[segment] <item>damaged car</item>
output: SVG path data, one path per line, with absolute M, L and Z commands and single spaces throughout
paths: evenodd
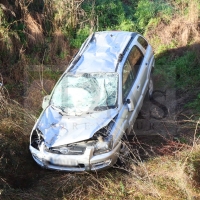
M 125 135 L 129 135 L 133 128 L 133 125 L 142 106 L 145 96 L 151 99 L 153 92 L 152 72 L 154 67 L 154 56 L 152 48 L 140 33 L 121 31 L 103 31 L 94 33 L 87 38 L 65 72 L 63 74 L 56 84 L 50 95 L 44 97 L 42 105 L 43 110 L 32 130 L 30 137 L 30 144 L 29 148 L 33 158 L 40 166 L 50 169 L 68 171 L 94 171 L 109 168 L 115 164 L 120 155 L 125 153 L 125 144 L 122 142 Z

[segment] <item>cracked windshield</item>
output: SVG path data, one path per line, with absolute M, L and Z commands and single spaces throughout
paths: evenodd
M 60 109 L 64 112 L 70 115 L 77 114 L 85 113 L 102 110 L 105 110 L 116 107 L 117 100 L 118 86 L 118 73 L 82 73 L 77 74 L 67 73 L 61 80 L 55 89 L 52 97 L 51 102 L 52 106 Z

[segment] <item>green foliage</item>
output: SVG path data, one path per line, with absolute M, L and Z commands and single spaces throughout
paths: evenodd
M 134 22 L 135 21 L 134 14 L 136 10 L 137 6 L 139 0 L 133 0 L 135 1 L 129 0 L 125 0 L 127 1 L 122 1 L 122 3 L 125 15 L 125 18 Z
M 181 57 L 174 60 L 173 63 L 175 65 L 177 72 L 176 71 L 177 77 L 177 85 L 181 87 L 186 87 L 193 88 L 199 83 L 200 77 L 200 70 L 199 65 L 195 60 L 196 56 L 195 52 L 189 51 L 191 52 L 186 52 L 184 56 Z
M 23 45 L 23 47 L 28 62 L 32 62 L 34 64 L 46 64 L 63 59 L 70 54 L 68 50 L 65 49 L 69 43 L 72 48 L 79 48 L 84 41 L 92 31 L 111 30 L 117 30 L 145 32 L 149 27 L 152 29 L 157 27 L 164 20 L 165 22 L 170 21 L 172 15 L 177 12 L 178 8 L 187 5 L 189 6 L 190 0 L 178 0 L 174 1 L 158 0 L 151 1 L 149 0 L 135 0 L 137 1 L 128 0 L 124 1 L 120 0 L 115 0 L 111 1 L 107 0 L 85 0 L 82 2 L 74 0 L 72 1 L 68 0 L 64 1 L 60 0 L 56 1 L 46 0 L 45 5 L 43 0 L 37 0 L 27 3 L 27 1 L 21 4 L 25 7 L 24 8 L 20 7 L 15 9 L 13 13 L 17 15 L 16 19 L 10 11 L 5 12 L 0 5 L 0 33 L 1 41 L 3 41 L 4 50 L 1 51 L 1 57 L 3 58 L 0 62 L 1 65 L 8 64 L 12 65 L 17 63 L 20 54 L 19 51 Z M 176 79 L 176 86 L 182 88 L 195 87 L 198 83 L 200 76 L 199 64 L 195 61 L 195 56 L 193 52 L 186 52 L 184 56 L 173 58 L 164 55 L 156 60 L 157 64 L 159 65 L 156 69 L 157 74 L 158 74 L 169 79 L 167 80 Z M 25 10 L 22 9 L 28 9 L 25 11 L 32 16 L 36 16 L 36 12 L 40 14 L 43 13 L 46 19 L 38 18 L 34 20 L 43 27 L 44 35 L 51 39 L 49 42 L 44 44 L 37 44 L 36 40 L 34 45 L 32 44 L 28 45 L 27 37 L 29 33 L 26 32 L 25 22 L 23 18 Z M 55 48 L 51 53 L 48 45 L 52 43 L 55 31 L 59 31 L 61 35 L 64 34 L 66 45 L 59 48 Z M 167 45 L 160 45 L 162 39 L 154 37 L 156 38 L 152 42 L 152 46 L 157 46 L 158 52 L 161 53 L 168 49 L 174 48 L 177 46 L 175 40 Z M 7 70 L 3 66 L 4 73 L 10 73 L 11 69 Z M 10 56 L 9 51 L 14 50 L 14 56 Z M 15 43 L 20 44 L 16 46 L 11 39 L 15 38 Z M 199 102 L 197 97 L 197 101 L 193 102 L 193 106 Z M 14 6 L 13 2 L 9 1 L 10 5 Z M 167 62 L 167 67 L 163 67 Z
M 179 88 L 190 88 L 190 89 L 195 87 L 199 84 L 200 76 L 200 64 L 196 59 L 196 55 L 194 51 L 188 51 L 182 56 L 171 58 L 170 52 L 168 52 L 168 54 L 161 56 L 156 59 L 156 65 L 157 65 L 156 69 L 156 73 L 158 74 L 162 74 L 166 81 L 167 80 L 175 80 L 175 86 Z
M 136 25 L 130 20 L 127 20 L 123 21 L 117 26 L 116 27 L 117 30 L 129 31 L 133 31 L 136 30 Z
M 90 20 L 94 21 L 95 24 L 93 28 L 96 30 L 100 31 L 107 30 L 116 30 L 133 31 L 135 28 L 135 24 L 133 20 L 134 16 L 133 14 L 135 8 L 136 2 L 128 1 L 126 3 L 122 1 L 118 0 L 111 1 L 107 0 L 101 0 L 91 1 L 87 0 L 83 5 L 83 9 L 86 11 L 88 16 L 89 16 Z M 90 14 L 93 13 L 93 15 Z
M 25 31 L 25 24 L 21 22 L 16 23 L 18 22 L 14 23 L 12 29 L 18 34 L 20 41 L 22 44 L 26 44 L 26 35 L 24 29 Z
M 98 17 L 98 30 L 104 30 L 109 27 L 111 28 L 117 26 L 115 25 L 119 25 L 125 18 L 125 15 L 121 0 L 108 1 L 110 0 L 98 0 L 96 1 L 95 12 Z
M 58 57 L 62 59 L 63 59 L 68 55 L 68 51 L 61 51 L 60 53 L 59 51 Z M 47 63 L 48 63 L 48 62 L 47 61 Z
M 154 18 L 168 16 L 168 17 L 172 15 L 172 10 L 173 12 L 172 6 L 171 6 L 165 2 L 167 1 L 159 0 L 152 1 L 146 0 L 139 0 L 138 5 L 136 10 L 135 15 L 134 15 L 137 21 L 137 27 L 139 31 L 144 32 L 146 28 L 146 27 L 149 23 L 150 20 Z
M 9 25 L 7 21 L 2 8 L 1 7 L 0 5 L 0 40 L 4 42 L 4 43 L 8 43 L 9 39 Z
M 70 38 L 70 45 L 75 48 L 80 48 L 81 45 L 88 36 L 90 32 L 90 31 L 89 27 L 86 26 L 85 28 L 81 29 L 78 30 L 76 34 L 76 37 L 75 38 L 73 37 Z
M 150 19 L 155 17 L 155 7 L 153 2 L 148 0 L 140 0 L 138 4 L 138 6 L 135 14 L 135 18 L 136 18 L 138 23 L 137 24 L 139 29 L 144 31 L 144 30 Z

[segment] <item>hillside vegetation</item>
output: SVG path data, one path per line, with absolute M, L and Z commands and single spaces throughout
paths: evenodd
M 200 131 L 199 127 L 200 121 L 200 6 L 199 0 L 116 0 L 112 1 L 104 0 L 59 0 L 55 1 L 49 0 L 0 0 L 0 83 L 4 83 L 0 87 L 0 199 L 11 199 L 15 200 L 28 199 L 38 200 L 45 199 L 132 199 L 200 199 L 200 145 L 199 141 Z M 156 64 L 154 74 L 155 80 L 159 87 L 176 89 L 177 99 L 177 113 L 176 122 L 179 126 L 178 135 L 174 136 L 169 133 L 167 138 L 160 136 L 134 136 L 131 142 L 130 150 L 132 155 L 127 166 L 116 166 L 111 169 L 97 173 L 67 173 L 45 170 L 36 165 L 31 156 L 28 149 L 30 132 L 41 110 L 42 97 L 49 94 L 54 85 L 86 37 L 93 32 L 103 30 L 117 30 L 136 31 L 142 33 L 153 46 L 156 58 Z

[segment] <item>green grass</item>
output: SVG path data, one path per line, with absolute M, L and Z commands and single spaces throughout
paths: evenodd
M 196 87 L 199 85 L 200 75 L 200 64 L 196 58 L 196 55 L 194 51 L 190 51 L 184 52 L 185 53 L 181 56 L 174 56 L 174 52 L 170 53 L 170 50 L 162 56 L 158 56 L 156 60 L 156 64 L 155 73 L 160 75 L 163 76 L 165 81 L 168 80 L 175 80 L 174 85 L 174 86 L 178 88 L 185 89 L 189 88 L 191 89 Z

